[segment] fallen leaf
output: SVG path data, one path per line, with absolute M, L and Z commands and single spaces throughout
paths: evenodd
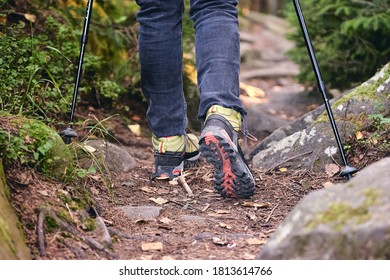
M 338 165 L 331 163 L 333 164 L 326 164 L 325 167 L 325 171 L 328 176 L 328 177 L 332 177 L 337 173 L 341 170 L 340 169 Z
M 229 229 L 233 229 L 231 228 L 233 227 L 225 223 L 219 223 L 219 226 L 223 228 Z
M 154 242 L 156 243 L 142 243 L 141 247 L 142 251 L 161 250 L 163 249 L 163 243 L 159 242 Z
M 36 21 L 36 16 L 32 14 L 24 14 L 24 17 L 29 21 L 33 23 L 37 22 Z
M 142 187 L 141 190 L 147 193 L 154 193 L 154 191 L 148 187 Z
M 323 182 L 323 187 L 326 188 L 328 188 L 334 186 L 334 183 L 330 182 L 325 182 L 324 184 Z
M 166 217 L 165 217 L 161 219 L 160 218 L 160 222 L 165 224 L 169 224 L 173 221 L 172 220 Z
M 44 190 L 40 190 L 37 192 L 44 196 L 49 196 L 49 195 L 48 191 Z
M 249 244 L 247 245 L 262 245 L 266 243 L 266 241 L 264 240 L 259 239 L 255 238 L 250 238 L 245 241 Z
M 174 186 L 179 184 L 180 183 L 176 180 L 170 180 L 169 183 L 170 185 L 174 185 Z
M 280 170 L 278 171 L 282 172 L 286 172 L 288 169 L 283 167 L 278 169 Z
M 88 145 L 84 145 L 82 148 L 87 152 L 92 154 L 93 153 L 96 151 L 96 148 L 93 147 Z
M 223 246 L 227 244 L 227 240 L 225 239 L 222 240 L 221 238 L 217 237 L 213 237 L 213 242 L 214 244 Z
M 132 133 L 133 133 L 137 136 L 141 136 L 141 126 L 139 124 L 135 124 L 133 125 L 128 125 L 128 127 Z
M 148 199 L 154 202 L 159 205 L 162 205 L 167 203 L 169 201 L 163 198 L 159 197 L 160 198 L 150 198 Z
M 268 207 L 271 205 L 264 203 L 259 203 L 251 202 L 245 201 L 247 202 L 243 202 L 241 205 L 245 207 L 249 207 L 264 208 Z
M 362 132 L 361 131 L 357 131 L 355 134 L 356 140 L 359 140 L 363 138 L 364 136 Z

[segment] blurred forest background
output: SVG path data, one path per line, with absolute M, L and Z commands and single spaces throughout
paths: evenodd
M 52 0 L 42 1 L 12 0 L 8 1 L 0 0 L 0 110 L 13 114 L 20 114 L 41 120 L 50 125 L 63 127 L 67 123 L 73 91 L 87 0 Z M 348 89 L 370 77 L 390 59 L 390 13 L 388 0 L 365 1 L 361 0 L 300 0 L 325 79 L 329 84 L 329 88 L 343 90 Z M 79 92 L 78 108 L 91 107 L 122 114 L 126 118 L 135 112 L 144 110 L 145 102 L 140 89 L 140 75 L 137 46 L 137 29 L 136 14 L 138 7 L 134 0 L 96 0 L 94 4 L 87 48 L 84 60 L 84 70 Z M 286 19 L 292 27 L 288 37 L 296 44 L 288 56 L 301 67 L 297 78 L 301 83 L 309 85 L 315 81 L 293 7 L 292 2 L 285 0 L 246 0 L 239 3 L 240 14 L 243 18 L 250 10 L 262 13 L 268 13 Z M 185 67 L 185 92 L 189 99 L 198 94 L 193 80 L 194 58 L 192 54 L 194 45 L 192 21 L 186 12 L 183 21 L 183 38 L 185 63 L 190 67 Z M 189 0 L 186 0 L 186 10 L 189 10 Z

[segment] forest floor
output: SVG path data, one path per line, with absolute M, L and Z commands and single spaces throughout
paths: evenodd
M 250 199 L 231 199 L 221 198 L 213 189 L 213 168 L 202 160 L 197 167 L 186 171 L 185 180 L 192 192 L 191 196 L 179 181 L 151 181 L 150 176 L 153 160 L 153 152 L 149 137 L 135 136 L 123 123 L 119 117 L 112 117 L 109 122 L 117 139 L 127 139 L 125 147 L 137 162 L 137 167 L 126 173 L 109 174 L 106 178 L 96 174 L 88 174 L 79 187 L 49 179 L 34 170 L 19 167 L 7 171 L 7 178 L 11 191 L 14 208 L 20 219 L 33 259 L 127 259 L 160 260 L 164 259 L 191 260 L 229 259 L 246 260 L 254 259 L 261 249 L 297 203 L 310 192 L 341 181 L 339 177 L 323 173 L 314 173 L 308 170 L 288 170 L 280 166 L 272 170 L 252 170 L 256 183 L 256 194 Z M 250 84 L 260 88 L 266 92 L 283 92 L 283 86 L 299 90 L 301 86 L 295 82 L 290 75 L 282 78 L 250 79 Z M 304 109 L 289 116 L 281 112 L 280 94 L 268 95 L 269 104 L 276 104 L 275 114 L 283 114 L 283 118 L 293 120 L 313 108 L 313 103 L 308 103 L 301 99 Z M 82 209 L 75 208 L 75 203 L 83 200 L 82 194 L 86 190 L 94 200 Z M 125 215 L 122 207 L 129 207 L 133 211 L 140 211 L 144 217 L 139 216 L 131 218 Z M 381 155 L 374 152 L 364 157 L 365 164 L 376 161 Z M 257 32 L 252 36 L 262 36 L 262 25 L 255 25 L 249 32 Z M 358 163 L 362 158 L 355 159 L 352 154 L 349 159 Z M 147 124 L 141 123 L 142 129 L 148 131 Z M 139 116 L 133 116 L 134 119 L 144 119 Z M 104 116 L 104 112 L 93 112 Z M 243 73 L 248 70 L 245 65 Z M 60 222 L 67 219 L 68 223 Z

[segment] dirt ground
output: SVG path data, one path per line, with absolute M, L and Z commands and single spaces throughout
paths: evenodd
M 344 180 L 338 177 L 304 170 L 288 170 L 280 166 L 273 170 L 252 170 L 256 181 L 256 192 L 252 199 L 228 199 L 220 197 L 213 189 L 212 175 L 213 171 L 212 167 L 202 160 L 197 167 L 187 170 L 185 180 L 192 192 L 192 196 L 178 181 L 150 181 L 150 173 L 153 160 L 151 147 L 145 144 L 150 139 L 138 138 L 139 145 L 126 146 L 137 162 L 137 167 L 129 172 L 109 175 L 105 177 L 95 174 L 90 174 L 76 184 L 68 184 L 49 179 L 33 169 L 17 166 L 7 169 L 7 180 L 11 191 L 13 207 L 20 219 L 33 259 L 87 259 L 91 260 L 104 259 L 127 259 L 160 260 L 165 259 L 188 260 L 225 260 L 229 259 L 246 260 L 254 259 L 263 246 L 297 203 L 310 192 Z M 349 152 L 349 159 L 355 166 L 362 167 L 382 158 L 384 154 L 373 146 L 352 145 L 353 154 Z M 151 218 L 128 218 L 120 208 L 124 206 L 151 206 L 155 211 L 159 207 L 157 214 Z M 93 199 L 85 202 L 85 193 Z

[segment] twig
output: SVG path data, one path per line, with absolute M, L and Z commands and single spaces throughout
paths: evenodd
M 68 211 L 73 221 L 75 221 L 72 213 L 68 205 L 68 203 L 65 204 Z
M 278 203 L 271 211 L 266 220 L 265 219 L 265 223 L 268 223 L 275 210 L 279 205 Z
M 266 173 L 267 173 L 279 166 L 287 162 L 295 159 L 312 153 L 314 151 L 309 151 L 307 152 L 306 152 L 296 155 L 285 160 L 273 166 L 266 171 Z
M 179 183 L 182 185 L 190 197 L 193 197 L 194 195 L 191 189 L 185 180 L 185 177 L 182 175 L 177 178 Z

